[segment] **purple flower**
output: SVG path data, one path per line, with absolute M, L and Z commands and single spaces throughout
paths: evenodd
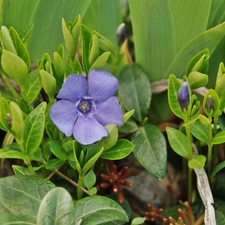
M 183 82 L 183 83 L 179 89 L 178 94 L 178 99 L 179 105 L 183 108 L 187 108 L 190 102 L 190 97 L 189 86 L 187 82 Z
M 114 95 L 118 87 L 118 82 L 116 78 L 107 71 L 93 70 L 88 73 L 88 82 L 83 75 L 77 74 L 70 75 L 66 80 L 63 85 L 57 96 L 60 100 L 53 104 L 50 111 L 50 118 L 55 124 L 65 135 L 70 136 L 73 134 L 74 138 L 83 145 L 91 144 L 102 139 L 103 137 L 108 136 L 108 131 L 104 126 L 108 124 L 115 124 L 118 126 L 122 124 L 123 116 L 121 107 L 118 103 L 118 99 Z

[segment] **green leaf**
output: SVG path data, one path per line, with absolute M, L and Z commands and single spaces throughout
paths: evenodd
M 168 77 L 169 73 L 165 73 L 170 65 L 172 60 L 176 55 L 176 43 L 174 25 L 173 17 L 171 11 L 170 5 L 168 0 L 163 0 L 159 1 L 155 0 L 142 0 L 140 5 L 140 2 L 135 0 L 130 0 L 129 2 L 131 14 L 132 25 L 134 38 L 135 48 L 135 54 L 136 62 L 140 64 L 143 68 L 151 82 L 164 78 Z
M 215 176 L 218 172 L 224 168 L 225 168 L 225 161 L 224 161 L 220 163 L 213 169 L 213 170 L 211 174 L 211 177 Z
M 125 212 L 121 206 L 119 204 L 112 200 L 108 198 L 101 196 L 93 196 L 89 197 L 86 197 L 80 200 L 75 203 L 75 214 L 76 222 L 82 219 L 82 225 L 96 225 L 110 222 L 111 221 L 123 221 L 128 222 L 128 218 Z
M 206 157 L 203 155 L 198 155 L 196 156 L 190 160 L 188 162 L 188 166 L 192 169 L 200 168 L 204 168 L 206 160 Z
M 26 155 L 18 151 L 10 149 L 0 149 L 0 158 L 8 158 L 21 159 L 26 160 L 24 159 L 28 159 L 30 158 Z
M 99 55 L 99 41 L 96 33 L 93 33 L 91 39 L 92 39 L 91 44 L 90 52 L 89 57 L 89 64 L 91 65 L 95 62 Z
M 186 70 L 186 75 L 187 77 L 190 73 L 195 71 L 198 72 L 202 73 L 207 74 L 208 70 L 209 58 L 209 51 L 208 49 L 204 49 L 204 50 L 195 55 L 190 61 Z
M 217 133 L 213 139 L 212 144 L 220 144 L 225 142 L 225 131 L 220 131 L 222 132 Z
M 30 68 L 30 57 L 27 49 L 21 39 L 16 30 L 12 27 L 10 27 L 9 30 L 11 36 L 15 46 L 17 53 L 17 54 L 26 64 L 29 71 Z
M 81 27 L 82 44 L 82 61 L 86 74 L 88 74 L 89 68 L 89 49 L 91 41 L 91 33 L 87 27 L 82 24 Z
M 105 52 L 99 56 L 94 62 L 94 63 L 91 65 L 90 70 L 97 69 L 102 69 L 106 63 L 111 53 L 112 52 Z
M 101 156 L 101 158 L 111 160 L 117 160 L 122 159 L 126 157 L 133 151 L 134 147 L 134 145 L 129 141 L 125 139 L 118 139 L 117 143 L 111 148 L 107 150 L 104 150 Z
M 46 167 L 46 169 L 53 169 L 57 168 L 61 166 L 65 163 L 65 161 L 58 159 L 51 159 L 47 162 Z
M 45 114 L 46 104 L 47 103 L 43 102 L 30 113 L 25 119 L 24 124 L 23 143 L 24 148 L 25 152 L 29 154 L 35 152 L 39 146 L 42 140 L 43 135 L 44 131 L 45 123 Z
M 10 102 L 10 108 L 12 119 L 12 130 L 13 134 L 15 137 L 18 143 L 21 143 L 22 141 L 22 137 L 24 129 L 24 122 L 22 112 L 19 106 L 14 102 Z
M 182 119 L 183 117 L 183 113 L 179 104 L 178 99 L 178 91 L 181 85 L 181 83 L 172 73 L 169 78 L 168 87 L 168 99 L 169 105 L 173 113 L 178 117 Z
M 196 121 L 190 124 L 190 129 L 193 136 L 202 141 L 207 143 L 209 140 L 208 136 L 209 134 L 208 135 L 209 132 L 206 125 L 202 124 L 200 121 Z
M 11 177 L 1 178 L 0 181 L 0 214 L 6 213 L 21 213 L 29 215 L 36 216 L 38 211 L 39 206 L 43 197 L 54 187 L 54 184 L 48 180 L 37 176 L 9 176 Z
M 65 189 L 60 187 L 56 187 L 47 193 L 47 194 L 43 199 L 40 205 L 37 216 L 37 225 L 47 224 L 62 225 L 74 225 L 75 223 L 75 219 L 74 215 L 75 211 L 73 204 L 73 200 L 69 193 Z
M 194 71 L 195 72 L 191 72 L 188 77 L 189 84 L 191 89 L 194 89 L 206 86 L 206 85 L 208 82 L 208 75 Z
M 100 146 L 104 147 L 104 151 L 105 151 L 113 147 L 116 143 L 118 139 L 118 129 L 116 125 L 114 124 L 108 124 L 104 127 L 108 130 L 108 135 L 107 137 L 103 137 L 97 144 Z
M 86 188 L 87 186 L 88 191 L 89 190 L 93 187 L 96 182 L 96 176 L 93 170 L 91 170 L 85 175 L 84 180 L 84 184 Z
M 121 133 L 128 134 L 136 132 L 138 130 L 138 126 L 136 121 L 132 118 L 130 118 L 126 123 L 119 128 L 119 132 Z
M 119 95 L 127 111 L 134 109 L 135 111 L 133 115 L 134 118 L 140 122 L 147 116 L 150 105 L 151 99 L 151 86 L 147 76 L 141 66 L 135 63 L 133 63 L 124 67 L 121 71 L 119 75 L 119 87 L 118 89 Z
M 166 129 L 168 137 L 169 142 L 173 150 L 179 155 L 185 158 L 189 159 L 191 158 L 191 154 L 188 149 L 188 144 L 187 146 L 188 141 L 187 137 L 180 131 L 179 131 L 176 129 L 169 127 L 166 128 Z
M 62 146 L 62 141 L 60 140 L 51 140 L 53 141 L 49 141 L 47 144 L 50 150 L 58 159 L 66 161 L 64 160 L 67 160 L 67 154 L 63 147 Z
M 2 67 L 6 74 L 7 74 L 14 80 L 15 80 L 22 88 L 24 84 L 24 80 L 28 73 L 29 72 L 27 66 L 23 60 L 19 57 L 13 53 L 10 52 L 4 49 L 2 50 L 2 54 L 1 61 Z
M 40 92 L 42 87 L 40 79 L 38 70 L 35 70 L 30 73 L 26 77 L 24 81 L 24 84 L 22 88 L 22 93 L 24 97 L 25 95 L 25 99 L 27 99 L 29 103 L 32 103 L 37 97 Z
M 12 168 L 16 176 L 27 175 L 31 175 L 31 174 L 28 168 L 16 165 L 12 165 Z
M 139 128 L 139 130 L 133 135 L 132 139 L 132 143 L 133 143 L 135 147 L 133 153 L 136 158 L 145 169 L 158 179 L 163 179 L 165 175 L 167 162 L 167 151 L 165 138 L 158 128 L 153 125 L 146 124 L 145 126 Z
M 220 97 L 224 96 L 225 90 L 225 68 L 223 63 L 221 62 L 219 66 L 219 67 L 216 79 L 215 91 L 216 91 L 219 97 Z
M 59 53 L 58 52 L 54 52 L 53 56 L 54 60 L 54 67 L 55 75 L 54 73 L 56 80 L 56 92 L 59 92 L 60 88 L 61 90 L 62 84 L 63 84 L 65 67 L 64 62 Z
M 123 122 L 121 126 L 119 127 L 121 127 L 131 118 L 134 113 L 134 109 L 131 110 L 127 112 L 123 115 Z
M 6 214 L 2 214 L 0 220 L 1 225 L 8 225 L 12 224 L 13 225 L 13 224 L 17 225 L 21 224 L 26 225 L 36 225 L 36 220 L 33 216 L 29 215 L 20 214 L 14 213 L 16 214 L 8 213 L 4 213 Z
M 131 225 L 138 225 L 144 223 L 144 221 L 147 219 L 144 217 L 136 217 L 138 218 L 134 218 L 132 221 Z
M 40 75 L 41 81 L 43 88 L 49 97 L 53 97 L 56 91 L 56 80 L 53 75 L 49 73 L 44 70 L 41 70 L 39 71 Z
M 2 128 L 7 132 L 11 126 L 11 122 L 9 117 L 10 115 L 10 109 L 9 104 L 5 98 L 1 97 L 0 100 L 0 121 L 2 125 Z

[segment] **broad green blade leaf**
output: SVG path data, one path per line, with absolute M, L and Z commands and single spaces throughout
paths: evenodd
M 105 52 L 99 56 L 92 65 L 91 64 L 90 70 L 94 69 L 98 69 L 98 70 L 103 68 L 105 65 L 111 53 L 112 52 Z
M 211 55 L 215 49 L 216 49 L 217 45 L 221 42 L 225 35 L 225 23 L 223 23 L 211 29 L 206 31 L 200 35 L 195 38 L 184 46 L 184 47 L 176 56 L 168 68 L 165 75 L 166 77 L 170 74 L 172 73 L 176 74 L 177 77 L 182 77 L 185 72 L 185 68 L 184 65 L 188 65 L 188 64 L 192 57 L 204 49 L 208 48 Z
M 65 161 L 57 159 L 51 159 L 47 162 L 46 167 L 48 169 L 53 169 L 57 168 L 61 166 L 65 163 Z
M 65 189 L 60 187 L 56 187 L 47 193 L 47 194 L 43 199 L 41 203 L 38 211 L 37 220 L 37 225 L 43 225 L 41 224 L 50 225 L 74 225 L 75 223 L 75 215 L 74 217 L 75 210 L 73 204 L 73 200 L 69 193 Z
M 140 5 L 140 1 L 134 0 L 130 0 L 129 3 L 130 3 L 131 19 L 132 19 L 135 48 L 135 54 L 136 62 L 140 64 L 145 70 L 150 81 L 153 81 L 168 77 L 168 73 L 165 73 L 170 65 L 172 60 L 176 55 L 176 45 L 175 32 L 173 22 L 173 18 L 171 12 L 170 6 L 167 0 L 142 0 Z
M 20 159 L 29 159 L 28 156 L 18 151 L 17 151 L 10 149 L 0 149 L 0 158 L 5 158 Z
M 4 0 L 0 8 L 0 15 L 2 15 L 1 25 L 3 24 L 6 26 L 13 26 L 17 31 L 21 31 L 25 29 L 28 25 L 34 24 L 34 26 L 28 44 L 28 48 L 31 56 L 31 60 L 34 64 L 46 52 L 52 54 L 63 41 L 61 23 L 63 16 L 67 22 L 67 20 L 73 21 L 79 13 L 83 18 L 86 11 L 91 1 L 92 0 L 67 0 L 64 4 L 60 1 L 50 0 L 46 2 L 45 0 L 35 1 L 37 0 L 29 0 L 28 2 L 23 0 L 14 1 L 12 0 Z
M 196 121 L 190 124 L 190 129 L 193 136 L 202 141 L 207 143 L 209 141 L 208 136 L 209 130 L 208 132 L 207 126 L 203 124 L 198 120 L 199 121 Z
M 203 155 L 198 155 L 196 156 L 190 160 L 188 162 L 188 166 L 192 169 L 200 168 L 204 168 L 206 160 L 206 157 Z
M 48 147 L 53 154 L 59 159 L 63 160 L 67 160 L 67 154 L 63 147 L 62 146 L 62 141 L 60 140 L 51 140 L 53 141 L 49 141 L 47 145 L 48 145 Z
M 42 140 L 44 130 L 45 122 L 45 114 L 46 104 L 47 103 L 43 102 L 30 113 L 26 118 L 24 122 L 25 123 L 24 125 L 23 144 L 25 152 L 29 154 L 35 152 L 39 146 Z
M 190 41 L 194 38 L 202 33 L 206 30 L 209 17 L 210 9 L 212 0 L 197 0 L 199 1 L 191 0 L 178 0 L 180 1 L 173 0 L 169 0 L 170 9 L 171 9 L 174 23 L 175 37 L 176 35 L 177 50 L 179 51 Z
M 96 176 L 93 170 L 91 170 L 85 175 L 84 180 L 84 184 L 86 188 L 87 186 L 88 191 L 89 190 L 93 187 L 96 182 Z
M 118 27 L 122 22 L 121 9 L 121 4 L 120 0 L 107 1 L 103 0 L 94 0 L 96 1 L 91 1 L 91 2 L 87 10 L 86 15 L 83 20 L 83 23 L 88 26 L 90 30 L 95 30 L 106 37 L 107 38 L 114 44 L 115 47 L 116 43 L 116 31 Z
M 147 124 L 144 126 L 139 128 L 139 130 L 133 135 L 132 139 L 132 143 L 133 143 L 135 147 L 133 153 L 136 158 L 145 169 L 158 179 L 163 179 L 165 175 L 167 162 L 167 153 L 166 142 L 164 136 L 157 127 Z
M 7 214 L 2 214 L 0 218 L 0 221 L 1 225 L 20 225 L 18 224 L 25 225 L 36 225 L 36 220 L 33 216 L 29 215 L 19 214 L 5 213 Z
M 185 158 L 189 159 L 191 158 L 191 154 L 188 149 L 188 144 L 187 146 L 188 141 L 187 137 L 180 131 L 179 131 L 176 129 L 169 127 L 166 128 L 166 129 L 169 141 L 170 144 L 173 150 L 179 155 Z
M 214 169 L 211 174 L 211 177 L 215 176 L 217 173 L 225 167 L 225 161 L 224 161 L 220 163 L 214 168 Z
M 82 218 L 82 225 L 99 225 L 104 223 L 108 223 L 111 221 L 123 221 L 128 222 L 128 218 L 125 212 L 121 206 L 119 204 L 112 200 L 108 198 L 101 196 L 93 196 L 89 197 L 86 197 L 80 200 L 75 203 L 75 215 L 76 221 L 78 221 Z
M 42 87 L 40 79 L 38 70 L 36 70 L 29 73 L 26 77 L 24 81 L 24 84 L 22 88 L 22 93 L 25 99 L 30 103 L 32 103 L 37 97 L 40 92 Z
M 0 214 L 7 213 L 21 213 L 29 215 L 36 216 L 38 211 L 39 206 L 43 197 L 55 186 L 49 180 L 36 176 L 9 176 L 11 177 L 1 178 L 0 181 Z
M 2 52 L 1 62 L 4 72 L 8 75 L 14 80 L 15 80 L 22 88 L 24 84 L 24 80 L 28 73 L 28 69 L 26 64 L 25 63 L 21 58 L 14 54 L 8 51 L 3 49 Z
M 116 144 L 116 145 L 111 148 L 107 150 L 104 150 L 102 154 L 101 153 L 101 158 L 111 160 L 117 160 L 122 159 L 129 155 L 133 150 L 134 149 L 134 145 L 129 141 L 125 139 L 119 139 Z
M 217 133 L 215 137 L 213 139 L 212 143 L 215 144 L 220 144 L 225 142 L 225 131 L 220 131 L 222 132 Z
M 134 118 L 140 122 L 147 116 L 150 105 L 151 99 L 151 87 L 150 83 L 146 74 L 140 65 L 134 63 L 126 66 L 122 69 L 119 75 L 119 87 L 118 89 L 120 98 L 122 99 L 123 104 L 125 107 L 127 111 L 133 110 L 134 109 L 135 110 L 133 116 Z
M 169 78 L 168 87 L 168 99 L 169 105 L 172 111 L 177 117 L 182 118 L 183 118 L 183 113 L 179 104 L 178 99 L 178 91 L 181 85 L 181 83 L 172 73 Z

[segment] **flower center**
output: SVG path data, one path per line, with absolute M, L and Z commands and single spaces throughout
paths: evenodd
M 88 101 L 82 101 L 81 103 L 80 101 L 79 108 L 80 110 L 85 113 L 86 112 L 89 110 L 90 110 L 90 106 Z
M 77 106 L 77 110 L 81 113 L 87 115 L 89 115 L 89 113 L 94 113 L 95 111 L 95 106 L 94 102 L 91 98 L 87 97 L 82 97 Z

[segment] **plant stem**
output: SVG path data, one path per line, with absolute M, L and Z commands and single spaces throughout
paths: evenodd
M 9 89 L 17 101 L 19 102 L 20 98 L 18 94 L 15 90 L 12 85 L 9 81 L 6 75 L 3 73 L 2 76 L 3 79 Z
M 90 195 L 88 191 L 84 188 L 80 186 L 78 185 L 80 184 L 78 184 L 74 181 L 62 173 L 56 169 L 54 170 L 53 171 L 64 179 L 66 180 L 73 185 L 78 188 L 82 190 L 85 194 Z
M 189 166 L 188 168 L 188 201 L 191 205 L 192 201 L 192 197 L 193 185 L 192 179 L 193 181 L 193 171 Z
M 210 123 L 208 126 L 208 144 L 207 142 L 208 146 L 208 153 L 207 168 L 208 176 L 209 178 L 211 174 L 212 164 L 212 126 Z

